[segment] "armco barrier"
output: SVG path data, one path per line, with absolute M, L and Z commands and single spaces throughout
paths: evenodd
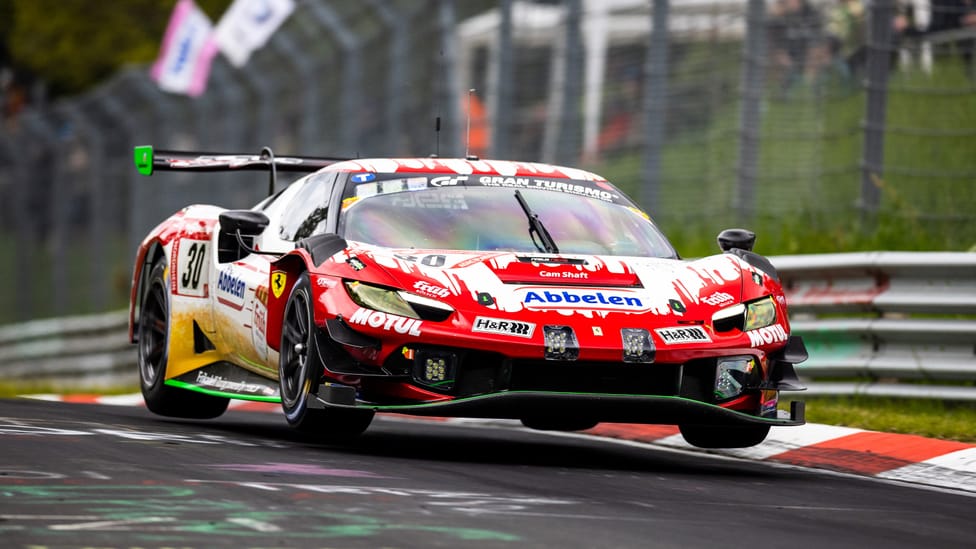
M 953 400 L 976 400 L 976 253 L 922 252 L 871 252 L 840 254 L 782 256 L 771 258 L 786 288 L 793 332 L 804 336 L 811 358 L 798 367 L 798 374 L 807 381 L 810 395 L 853 395 L 929 398 Z M 826 378 L 832 382 L 816 382 Z
M 94 315 L 47 319 L 0 327 L 0 380 L 25 385 L 48 386 L 55 389 L 75 390 L 117 387 L 133 387 L 138 385 L 135 348 L 128 340 L 128 311 L 119 311 Z
M 798 372 L 809 387 L 808 395 L 864 395 L 976 401 L 976 253 L 912 252 L 874 252 L 866 253 L 778 256 L 771 258 L 787 290 L 793 332 L 803 336 L 810 352 L 809 360 L 798 366 Z M 127 313 L 114 312 L 91 316 L 58 318 L 0 327 L 0 379 L 75 388 L 136 385 L 135 347 L 127 342 Z

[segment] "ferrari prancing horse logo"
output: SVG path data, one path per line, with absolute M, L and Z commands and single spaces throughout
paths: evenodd
M 273 294 L 276 299 L 281 298 L 286 285 L 287 277 L 285 272 L 281 271 L 273 271 L 271 278 L 272 282 L 271 285 Z

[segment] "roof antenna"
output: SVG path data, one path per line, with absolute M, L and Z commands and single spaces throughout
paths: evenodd
M 434 157 L 439 157 L 439 140 L 441 128 L 441 117 L 437 116 L 435 119 L 435 152 Z
M 466 143 L 465 158 L 471 160 L 470 149 L 470 141 L 471 119 L 472 112 L 471 109 L 471 105 L 472 95 L 475 93 L 476 89 L 472 88 L 468 90 L 467 120 Z

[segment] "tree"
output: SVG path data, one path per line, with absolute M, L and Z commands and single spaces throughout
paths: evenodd
M 17 73 L 30 75 L 46 83 L 50 94 L 54 96 L 79 93 L 110 75 L 122 65 L 149 63 L 155 59 L 175 0 L 124 0 L 102 1 L 80 0 L 0 0 L 0 53 L 5 45 L 9 53 L 9 63 Z M 196 0 L 198 5 L 216 22 L 232 0 Z

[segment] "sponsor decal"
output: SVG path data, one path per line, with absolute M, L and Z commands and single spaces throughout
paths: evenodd
M 573 279 L 586 279 L 589 277 L 589 273 L 585 272 L 569 272 L 547 271 L 543 270 L 539 272 L 539 276 L 546 278 Z
M 417 281 L 412 288 L 419 294 L 431 297 L 447 298 L 451 292 L 446 288 L 423 281 Z
M 695 326 L 688 327 L 676 327 L 655 329 L 655 331 L 662 340 L 667 344 L 700 343 L 712 342 L 707 333 L 703 328 Z
M 357 257 L 349 257 L 346 262 L 348 263 L 353 270 L 358 271 L 362 270 L 366 267 L 365 263 Z
M 788 340 L 788 335 L 782 325 L 777 324 L 770 326 L 757 329 L 746 332 L 750 340 L 750 344 L 754 347 L 775 343 L 784 342 Z
M 472 327 L 473 332 L 489 333 L 514 336 L 526 338 L 531 338 L 535 329 L 535 324 L 526 322 L 485 317 L 475 317 Z
M 264 286 L 259 286 L 255 291 L 255 298 L 257 302 L 263 305 L 267 305 L 269 292 L 268 287 Z
M 601 327 L 597 326 L 592 326 L 592 332 L 594 336 L 603 336 L 603 332 Z
M 208 241 L 183 239 L 175 240 L 173 253 L 176 262 L 171 271 L 175 279 L 175 293 L 179 295 L 198 297 L 207 297 L 207 288 L 205 272 L 205 261 Z
M 213 375 L 203 371 L 198 371 L 196 379 L 197 386 L 212 388 L 217 390 L 237 393 L 262 395 L 266 392 L 266 388 L 260 384 L 250 383 L 243 381 L 234 381 L 226 379 L 222 376 L 218 375 Z
M 686 308 L 684 304 L 680 301 L 672 298 L 669 302 L 669 306 L 673 312 L 680 315 L 686 312 Z
M 352 182 L 357 183 L 363 183 L 373 181 L 377 176 L 373 173 L 360 173 L 354 174 L 351 178 Z
M 276 299 L 281 298 L 287 283 L 287 274 L 283 271 L 273 271 L 271 277 L 271 287 L 272 293 Z
M 712 306 L 719 306 L 724 305 L 735 300 L 730 294 L 723 292 L 716 292 L 702 299 L 702 302 Z
M 631 311 L 641 311 L 647 308 L 642 299 L 632 293 L 618 290 L 593 290 L 583 289 L 561 290 L 524 289 L 517 292 L 522 294 L 522 302 L 529 310 L 562 309 L 601 309 Z
M 437 177 L 431 178 L 429 182 L 430 186 L 438 187 L 445 186 L 455 186 L 463 183 L 468 180 L 468 176 L 464 175 L 464 176 L 453 177 L 447 176 Z
M 414 336 L 420 336 L 422 320 L 412 319 L 369 309 L 364 308 L 360 308 L 347 320 L 351 324 L 380 328 L 384 330 Z
M 232 271 L 220 271 L 218 276 L 217 289 L 218 300 L 223 303 L 238 309 L 242 309 L 243 307 L 246 284 L 242 279 L 234 275 Z
M 523 188 L 532 189 L 542 189 L 596 198 L 605 201 L 611 202 L 618 196 L 614 193 L 600 189 L 565 181 L 541 179 L 525 177 L 483 176 L 478 180 L 481 185 L 489 187 Z

